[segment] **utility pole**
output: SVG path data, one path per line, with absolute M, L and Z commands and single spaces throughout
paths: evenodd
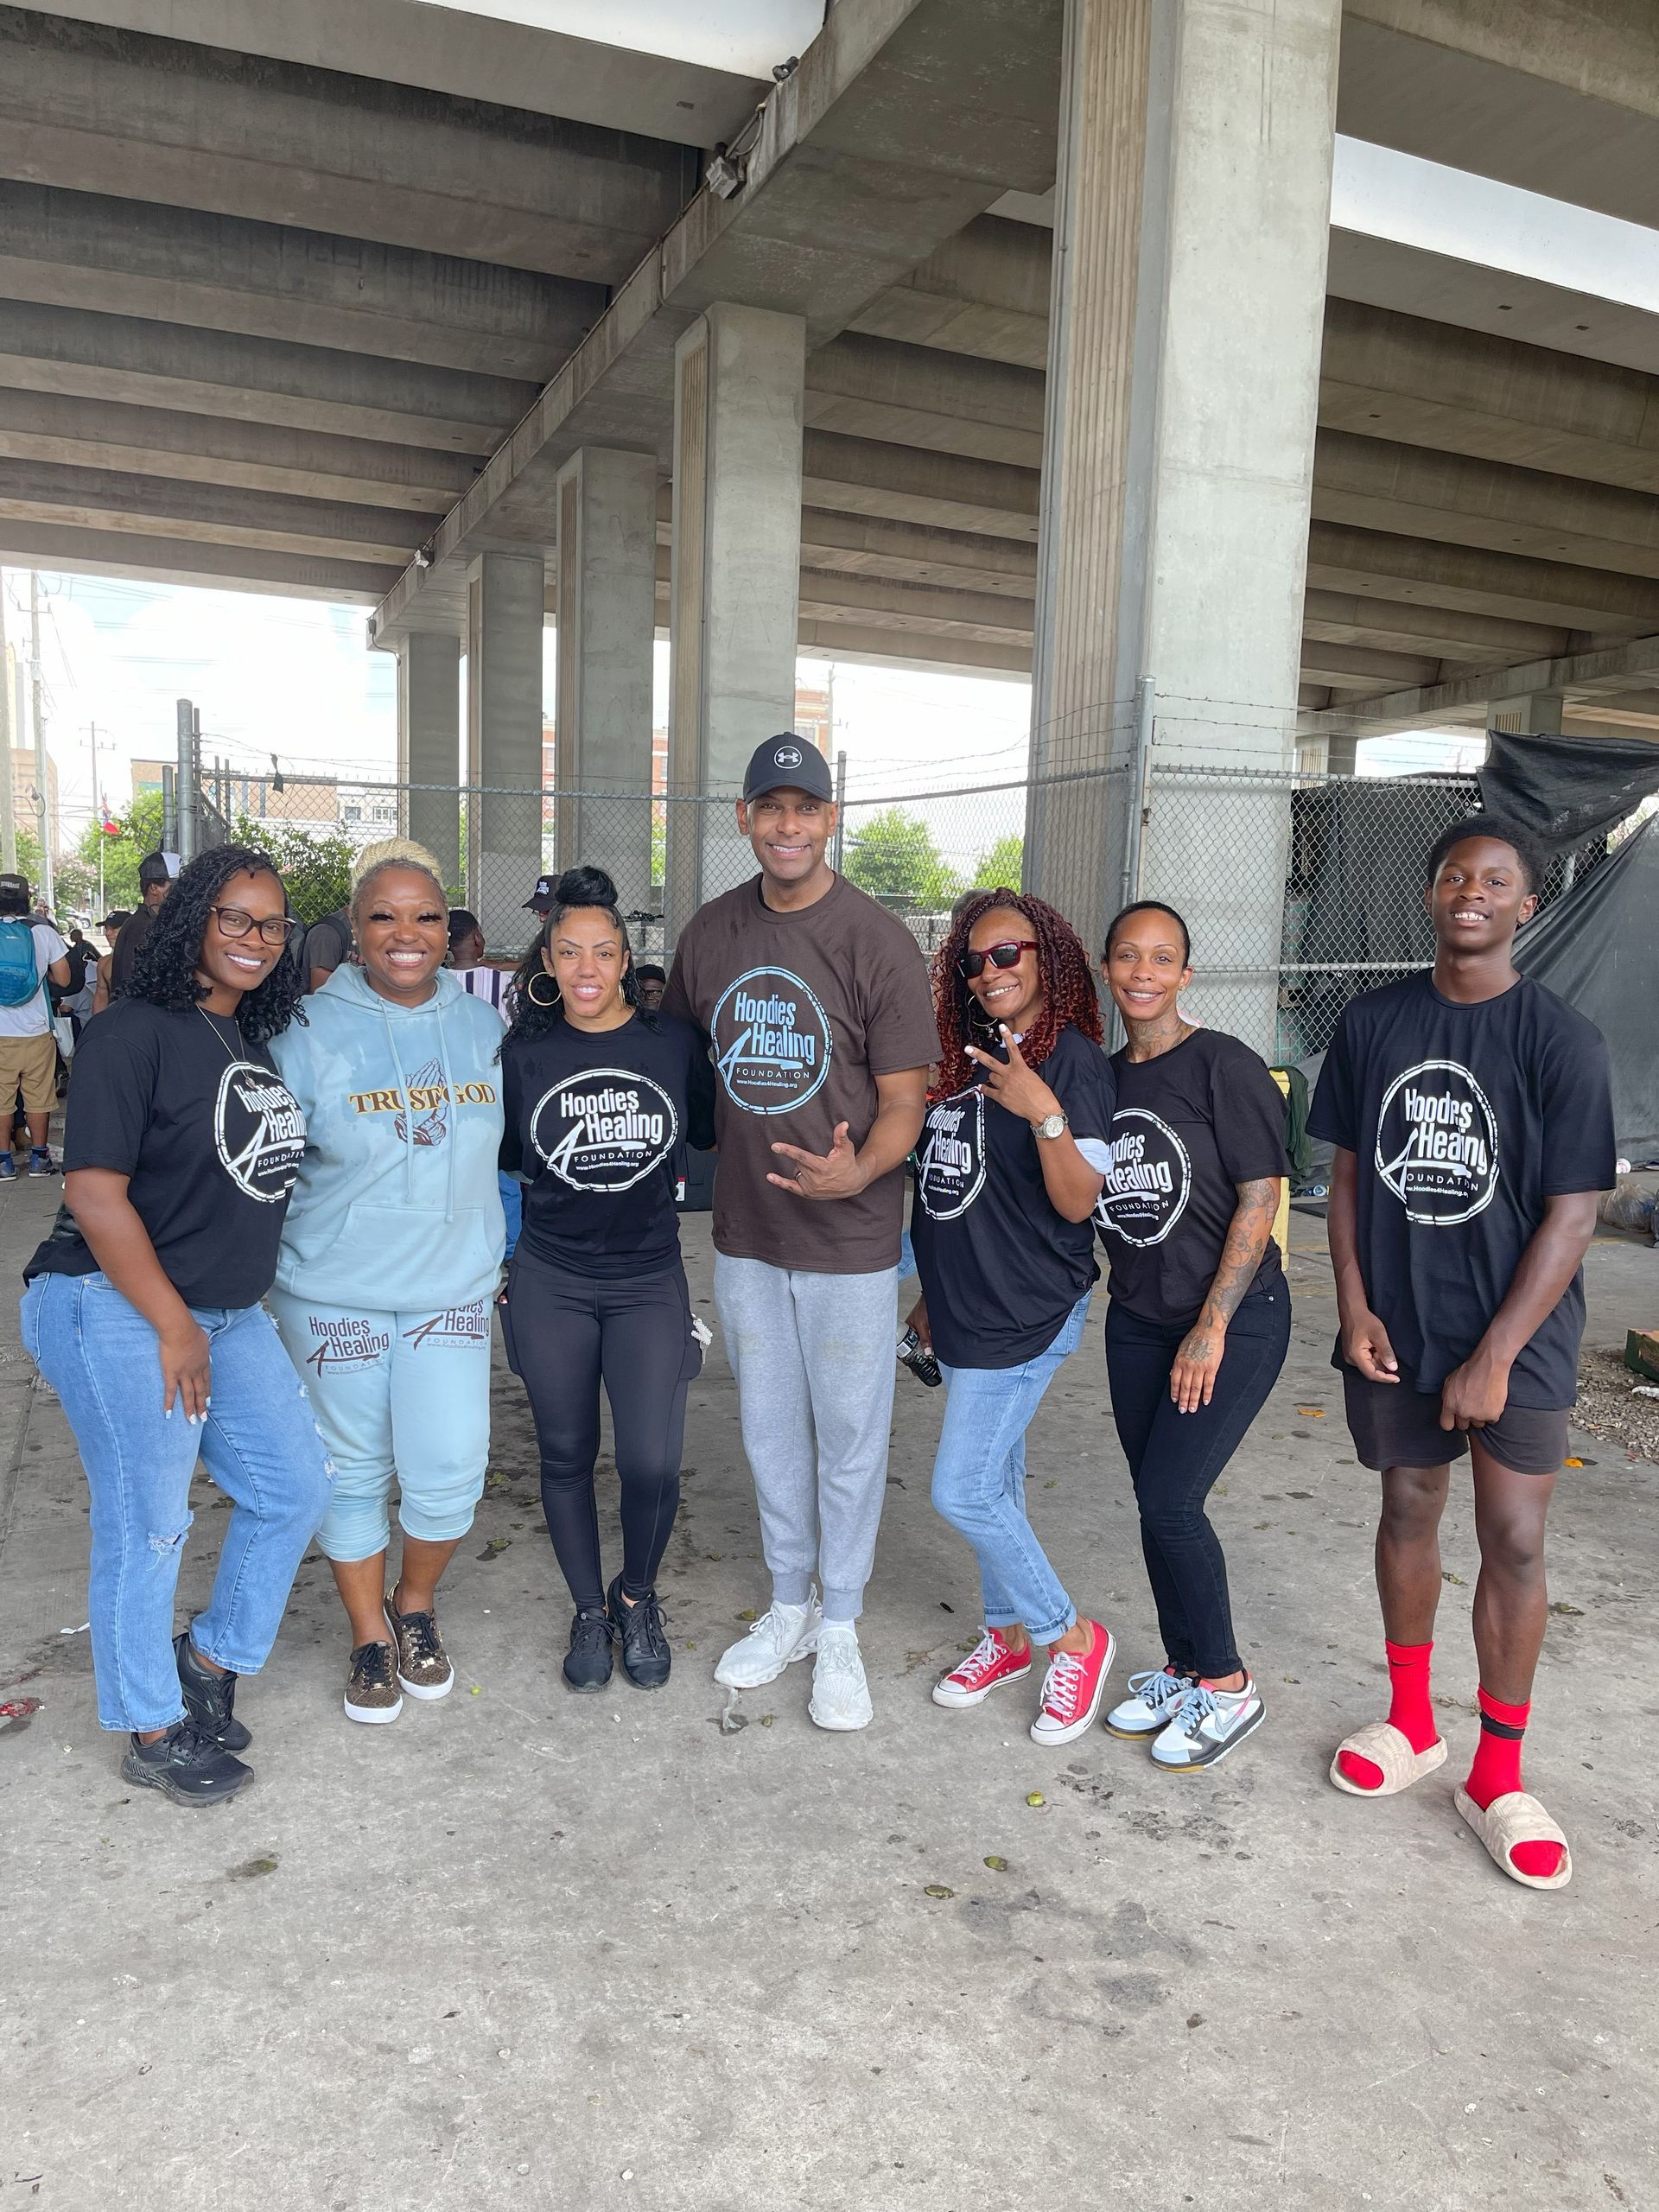
M 93 721 L 89 725 L 92 817 L 95 832 L 98 857 L 98 918 L 101 918 L 105 907 L 105 853 L 104 812 L 100 802 L 98 763 L 98 727 Z
M 10 671 L 7 664 L 6 612 L 3 570 L 0 570 L 0 750 L 3 754 L 3 766 L 0 772 L 0 870 L 15 874 L 17 866 L 15 814 L 15 795 L 13 690 Z
M 30 569 L 30 649 L 37 820 L 41 855 L 41 881 L 38 889 L 48 911 L 54 907 L 54 868 L 50 844 L 47 753 L 44 733 L 40 633 L 40 601 L 38 573 Z

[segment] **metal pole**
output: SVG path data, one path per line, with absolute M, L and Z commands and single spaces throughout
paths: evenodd
M 17 866 L 15 814 L 15 760 L 11 675 L 8 665 L 3 569 L 0 571 L 0 752 L 3 756 L 3 766 L 0 772 L 0 868 L 9 874 L 16 874 Z
M 37 819 L 41 856 L 40 893 L 49 912 L 54 906 L 54 862 L 50 845 L 48 796 L 48 758 L 45 745 L 39 622 L 39 581 L 37 573 L 30 570 L 30 650 Z
M 92 812 L 98 856 L 98 891 L 99 919 L 104 911 L 105 845 L 104 829 L 104 812 L 100 803 L 99 774 L 97 760 L 98 735 L 96 721 L 89 723 Z
M 1141 677 L 1135 685 L 1135 729 L 1133 775 L 1120 905 L 1127 905 L 1141 895 L 1144 834 L 1150 811 L 1150 772 L 1155 718 L 1155 688 L 1151 677 Z
M 194 857 L 196 847 L 197 791 L 194 709 L 188 698 L 176 701 L 176 743 L 177 762 L 175 782 L 178 848 L 181 861 L 187 862 Z
M 844 812 L 847 762 L 847 755 L 843 749 L 836 753 L 835 786 L 836 790 L 836 823 L 834 841 L 834 869 L 838 876 L 842 872 L 844 842 Z

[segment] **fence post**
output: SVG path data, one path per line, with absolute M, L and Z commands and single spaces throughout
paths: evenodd
M 844 816 L 847 760 L 845 750 L 840 750 L 836 753 L 835 782 L 836 813 L 836 825 L 835 833 L 833 868 L 837 876 L 842 873 L 845 829 Z
M 183 862 L 194 858 L 199 849 L 200 798 L 200 758 L 199 719 L 191 701 L 181 698 L 176 702 L 177 764 L 175 784 L 179 856 Z
M 1121 905 L 1127 905 L 1141 895 L 1145 833 L 1151 805 L 1151 762 L 1155 717 L 1155 686 L 1151 676 L 1138 678 L 1135 688 L 1135 722 L 1132 779 L 1130 787 Z

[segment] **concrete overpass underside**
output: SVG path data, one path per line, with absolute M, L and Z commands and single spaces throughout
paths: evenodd
M 480 553 L 549 549 L 548 608 L 556 613 L 554 481 L 573 452 L 593 442 L 652 454 L 659 467 L 658 620 L 668 616 L 676 341 L 716 299 L 806 319 L 799 639 L 833 653 L 1023 674 L 1033 659 L 1052 253 L 1042 198 L 1055 175 L 1060 0 L 841 0 L 793 79 L 779 88 L 402 0 L 327 10 L 319 0 L 102 0 L 49 13 L 0 6 L 0 552 L 15 561 L 378 604 L 382 637 L 464 629 L 466 574 Z M 1635 308 L 1341 230 L 1332 239 L 1307 565 L 1300 702 L 1312 731 L 1484 721 L 1504 702 L 1555 702 L 1566 728 L 1659 729 L 1659 321 Z M 1338 128 L 1649 224 L 1659 220 L 1659 60 L 1640 0 L 1599 0 L 1573 41 L 1491 0 L 1353 0 L 1344 16 Z M 702 188 L 702 159 L 771 93 L 744 191 L 728 201 Z

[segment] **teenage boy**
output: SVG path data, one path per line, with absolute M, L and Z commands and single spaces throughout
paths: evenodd
M 1544 858 L 1528 833 L 1483 815 L 1452 825 L 1428 855 L 1427 899 L 1436 943 L 1434 967 L 1351 1001 L 1319 1081 L 1308 1126 L 1337 1147 L 1328 1225 L 1340 1321 L 1337 1354 L 1357 1455 L 1383 1479 L 1376 1559 L 1391 1687 L 1389 1714 L 1344 1739 L 1330 1769 L 1335 1786 L 1356 1796 L 1395 1795 L 1442 1764 L 1447 1755 L 1430 1701 L 1430 1655 L 1441 1574 L 1438 1534 L 1453 1459 L 1471 1454 L 1480 1567 L 1473 1605 L 1481 1732 L 1473 1764 L 1454 1802 L 1498 1866 L 1524 1885 L 1559 1889 L 1572 1875 L 1566 1835 L 1521 1782 L 1521 1746 L 1548 1611 L 1543 1559 L 1546 1511 L 1564 1457 L 1586 1311 L 1580 1265 L 1595 1225 L 1597 1194 L 1615 1179 L 1608 1056 L 1598 1029 L 1512 964 L 1513 938 L 1535 909 Z
M 752 757 L 735 813 L 760 865 L 759 877 L 702 906 L 679 941 L 663 1010 L 694 1019 L 709 1041 L 718 1075 L 714 1220 L 716 1303 L 738 1387 L 744 1445 L 754 1478 L 772 1597 L 767 1613 L 717 1664 L 716 1681 L 751 1688 L 776 1679 L 791 1661 L 817 1653 L 810 1716 L 824 1729 L 861 1729 L 873 1713 L 855 1630 L 884 1499 L 893 1390 L 904 1163 L 919 1134 L 938 1038 L 925 964 L 907 930 L 825 862 L 837 815 L 828 766 L 811 744 L 788 732 L 761 744 Z
M 167 856 L 159 850 L 143 855 L 137 868 L 141 903 L 124 928 L 111 952 L 110 990 L 112 996 L 120 994 L 130 981 L 137 959 L 147 943 L 155 916 L 170 892 L 171 880 Z

